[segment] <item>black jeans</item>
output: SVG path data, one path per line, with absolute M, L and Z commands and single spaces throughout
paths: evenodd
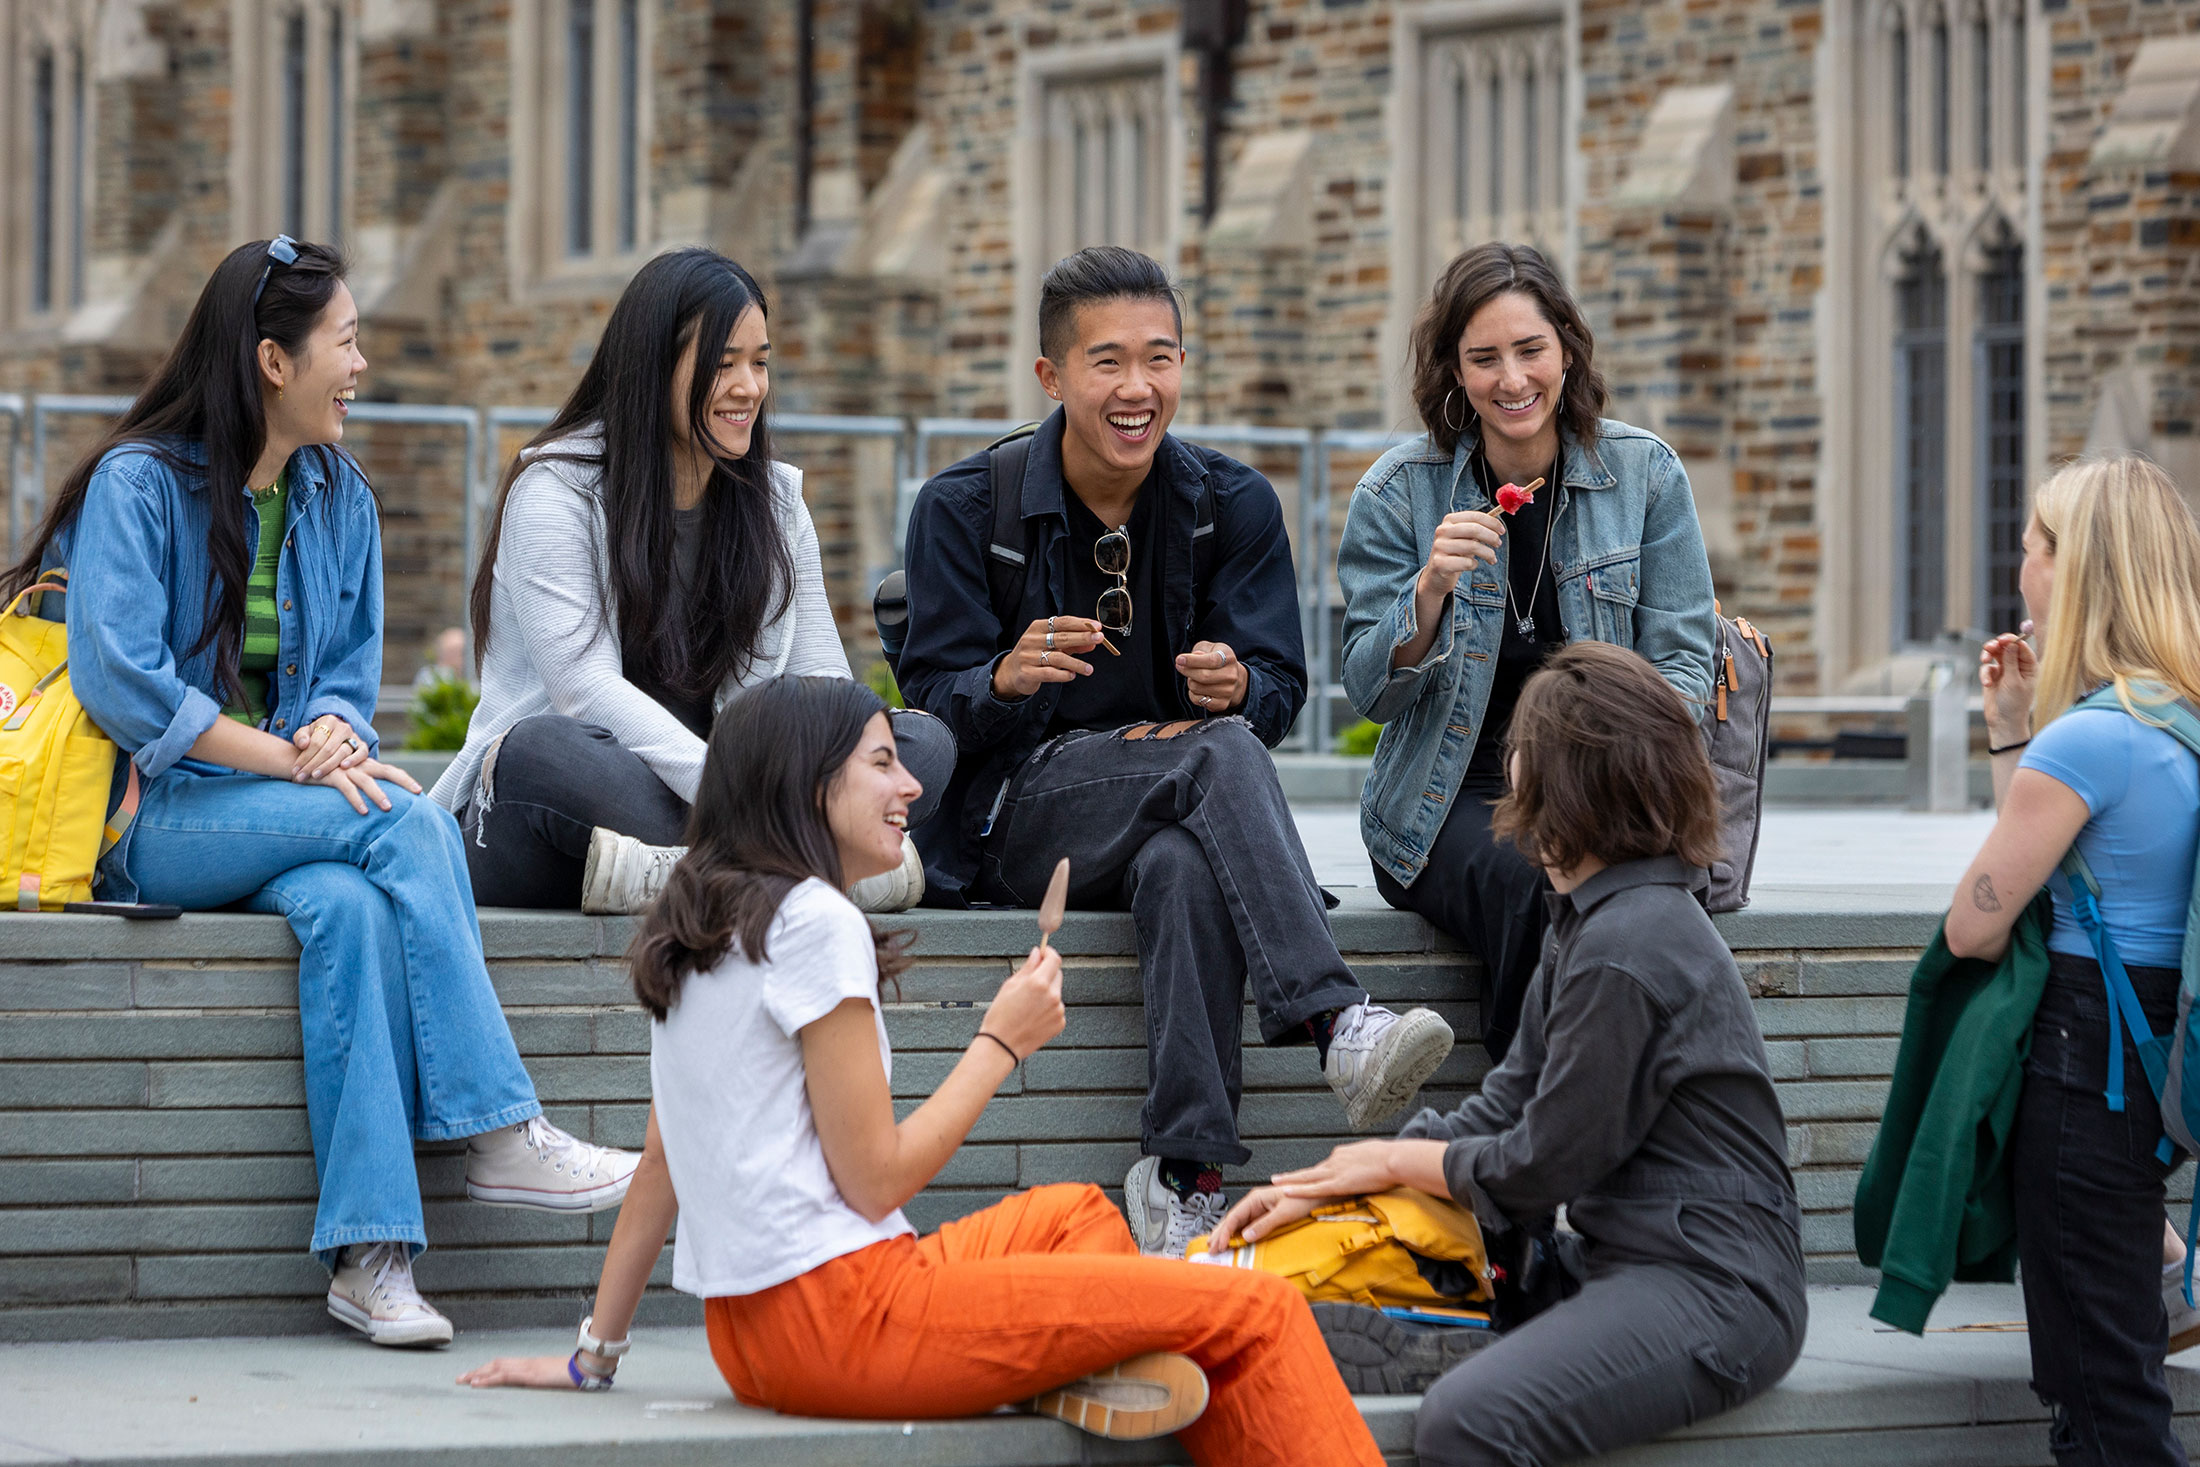
M 1145 999 L 1149 1085 L 1141 1120 L 1143 1152 L 1177 1160 L 1241 1165 L 1251 1155 L 1238 1139 L 1242 1011 L 1248 978 L 1264 1041 L 1272 1045 L 1304 1042 L 1308 1019 L 1367 999 L 1335 945 L 1326 910 L 1267 750 L 1242 718 L 1204 721 L 1171 738 L 1127 737 L 1141 729 L 1066 734 L 1042 746 L 1014 774 L 983 850 L 974 895 L 981 900 L 1036 907 L 1060 858 L 1071 859 L 1071 907 L 1132 912 Z
M 656 846 L 683 844 L 690 808 L 641 758 L 617 743 L 608 730 L 561 716 L 541 715 L 515 723 L 493 751 L 492 801 L 483 813 L 477 790 L 461 809 L 460 820 L 477 906 L 577 909 L 592 831 L 599 825 Z M 901 759 L 926 789 L 909 814 L 914 828 L 936 808 L 954 764 L 954 738 L 943 722 L 922 712 L 896 710 L 891 717 Z
M 1539 960 L 1547 922 L 1544 898 L 1551 888 L 1543 871 L 1528 861 L 1512 843 L 1495 840 L 1490 829 L 1493 806 L 1504 790 L 1465 785 L 1456 793 L 1421 875 L 1407 888 L 1379 866 L 1374 869 L 1377 891 L 1395 908 L 1414 911 L 1467 948 L 1482 964 L 1479 1004 L 1480 1038 L 1493 1063 L 1502 1060 L 1517 1029 L 1525 993 Z
M 2013 1144 L 2016 1220 L 2035 1389 L 2054 1412 L 2049 1443 L 2058 1463 L 2124 1467 L 2187 1462 L 2172 1428 L 2172 1403 L 2163 1374 L 2168 1322 L 2160 1290 L 2166 1166 L 2154 1154 L 2163 1134 L 2158 1103 L 2126 1035 L 2124 1111 L 2110 1111 L 2104 1097 L 2108 1068 L 2107 1002 L 2099 969 L 2092 960 L 2056 954 L 2035 1023 Z M 2130 968 L 2130 978 L 2156 1034 L 2166 1031 L 2175 1020 L 2180 972 L 2170 968 Z

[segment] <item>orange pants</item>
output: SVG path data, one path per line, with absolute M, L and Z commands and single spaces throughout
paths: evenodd
M 705 1316 L 713 1357 L 740 1402 L 800 1416 L 932 1419 L 983 1414 L 1147 1351 L 1175 1351 L 1191 1356 L 1207 1374 L 1211 1396 L 1203 1416 L 1178 1436 L 1198 1464 L 1310 1464 L 1379 1467 L 1383 1459 L 1334 1366 L 1308 1308 L 1295 1288 L 1282 1277 L 1140 1256 L 1122 1217 L 1097 1186 L 1050 1185 L 1015 1195 L 920 1239 L 904 1237 L 872 1245 L 756 1294 L 708 1299 Z

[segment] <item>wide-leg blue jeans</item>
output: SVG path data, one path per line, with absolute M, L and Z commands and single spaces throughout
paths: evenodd
M 301 946 L 299 994 L 308 1113 L 321 1192 L 310 1246 L 329 1265 L 344 1245 L 387 1240 L 427 1245 L 412 1142 L 456 1139 L 511 1125 L 541 1112 L 486 970 L 463 847 L 454 817 L 428 799 L 385 784 L 393 808 L 357 814 L 338 791 L 186 763 L 148 782 L 124 855 L 141 899 L 201 910 L 233 905 L 286 917 Z

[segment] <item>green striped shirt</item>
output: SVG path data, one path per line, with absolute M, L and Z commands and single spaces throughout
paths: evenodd
M 223 709 L 226 716 L 257 727 L 269 717 L 269 677 L 276 665 L 281 647 L 276 600 L 277 576 L 286 525 L 287 471 L 270 490 L 252 490 L 253 503 L 259 518 L 259 541 L 254 566 L 247 586 L 245 623 L 239 665 L 247 701 Z

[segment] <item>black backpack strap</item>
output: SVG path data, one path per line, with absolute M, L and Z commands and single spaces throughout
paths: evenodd
M 1026 424 L 988 446 L 992 508 L 992 527 L 987 551 L 986 570 L 991 603 L 1005 635 L 1021 633 L 1021 626 L 1012 626 L 1018 616 L 1028 569 L 1028 546 L 1021 508 L 1022 487 L 1031 441 L 1038 424 Z

